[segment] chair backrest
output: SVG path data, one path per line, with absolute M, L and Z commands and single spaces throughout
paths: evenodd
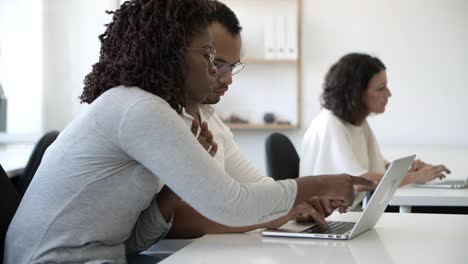
M 8 229 L 10 223 L 13 217 L 20 202 L 20 197 L 7 175 L 2 166 L 0 164 L 0 263 L 4 262 L 3 261 L 4 249 L 5 236 Z
M 25 192 L 30 183 L 40 164 L 43 156 L 48 147 L 53 143 L 59 134 L 59 131 L 52 131 L 45 134 L 38 142 L 35 146 L 26 166 L 23 173 L 18 180 L 18 190 L 21 196 L 24 195 Z
M 294 146 L 287 136 L 280 133 L 273 133 L 267 137 L 265 146 L 266 148 L 266 154 L 267 174 L 276 180 L 291 179 L 299 177 L 299 164 L 300 160 L 297 152 Z

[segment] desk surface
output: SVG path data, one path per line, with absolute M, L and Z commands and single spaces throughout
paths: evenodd
M 468 188 L 462 189 L 450 189 L 428 188 L 422 188 L 407 186 L 398 189 L 391 201 L 389 205 L 400 206 L 468 206 Z
M 162 264 L 181 263 L 221 263 L 225 264 L 234 263 L 270 264 L 281 263 L 292 263 L 296 264 L 307 263 L 377 263 L 381 264 L 400 263 L 468 263 L 468 215 L 393 214 L 385 213 L 375 227 L 349 241 L 319 240 L 311 239 L 269 238 L 262 236 L 256 231 L 245 234 L 207 235 L 194 241 L 190 244 L 164 260 Z M 332 215 L 330 219 L 356 220 L 360 213 L 349 213 L 344 215 Z
M 34 147 L 34 143 L 0 143 L 0 163 L 9 176 L 13 175 L 16 171 L 25 167 Z

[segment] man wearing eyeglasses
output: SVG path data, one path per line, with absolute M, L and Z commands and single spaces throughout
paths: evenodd
M 272 178 L 265 176 L 246 158 L 233 138 L 233 134 L 216 113 L 211 105 L 218 103 L 229 87 L 233 80 L 233 76 L 241 71 L 245 67 L 241 60 L 241 38 L 240 34 L 241 28 L 235 14 L 225 5 L 219 2 L 213 1 L 215 8 L 210 25 L 215 53 L 214 64 L 217 69 L 213 91 L 204 102 L 198 102 L 192 98 L 187 98 L 186 106 L 181 116 L 191 128 L 194 134 L 202 145 L 227 173 L 239 182 L 247 184 L 252 183 L 269 183 L 274 181 Z M 193 209 L 186 202 L 181 202 L 175 210 L 172 227 L 167 237 L 172 238 L 192 238 L 201 236 L 205 234 L 226 233 L 236 233 L 245 232 L 260 228 L 273 228 L 278 227 L 299 214 L 306 215 L 312 218 L 319 224 L 325 225 L 324 217 L 330 215 L 320 206 L 320 202 L 317 198 L 316 205 L 305 204 L 298 207 L 288 215 L 271 222 L 253 226 L 237 227 L 228 227 L 209 220 Z

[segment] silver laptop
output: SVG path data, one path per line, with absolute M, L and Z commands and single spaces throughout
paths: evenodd
M 308 226 L 304 229 L 298 230 L 294 230 L 281 227 L 277 229 L 267 229 L 261 232 L 263 236 L 285 237 L 306 238 L 332 239 L 345 240 L 351 239 L 375 226 L 401 182 L 407 173 L 416 155 L 410 156 L 395 160 L 391 163 L 385 174 L 377 187 L 364 211 L 361 215 L 357 222 L 342 222 L 338 221 L 328 222 L 329 227 L 325 230 L 321 230 L 317 225 Z
M 445 180 L 438 182 L 434 182 L 434 181 L 423 184 L 414 184 L 410 186 L 421 188 L 434 188 L 453 189 L 460 189 L 467 188 L 468 186 L 468 178 L 464 179 L 466 180 Z

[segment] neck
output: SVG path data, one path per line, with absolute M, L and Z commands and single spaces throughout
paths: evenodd
M 367 113 L 364 113 L 357 116 L 357 117 L 354 125 L 359 126 L 361 126 L 364 122 L 366 119 L 368 115 Z
M 200 103 L 192 101 L 187 99 L 186 101 L 185 110 L 188 114 L 192 116 L 193 118 L 198 119 L 198 115 L 200 104 Z

